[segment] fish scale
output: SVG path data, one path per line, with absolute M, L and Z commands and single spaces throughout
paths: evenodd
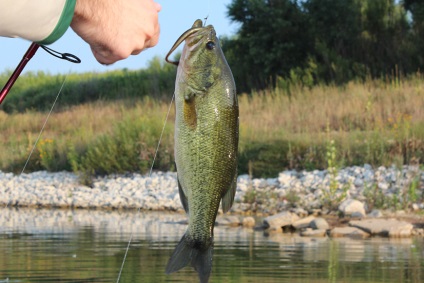
M 236 186 L 238 138 L 239 125 L 238 118 L 239 112 L 234 80 L 230 69 L 221 50 L 214 28 L 210 25 L 203 28 L 201 20 L 197 20 L 191 29 L 185 32 L 176 42 L 167 56 L 181 43 L 185 43 L 179 62 L 170 62 L 178 65 L 175 89 L 175 105 L 176 109 L 175 128 L 175 159 L 177 170 L 180 197 L 189 219 L 188 229 L 176 248 L 167 265 L 166 272 L 172 273 L 190 264 L 194 267 L 199 276 L 200 282 L 208 282 L 212 265 L 213 241 L 213 232 L 215 220 L 221 201 L 224 212 L 228 211 L 233 203 Z
M 228 176 L 231 171 L 232 162 L 222 162 L 227 160 L 222 158 L 228 150 L 228 145 L 222 142 L 219 128 L 215 127 L 211 127 L 211 119 L 215 119 L 214 109 L 207 103 L 198 103 L 207 106 L 198 110 L 199 126 L 195 131 L 188 126 L 180 128 L 181 139 L 176 147 L 176 159 L 181 159 L 181 166 L 177 165 L 179 175 L 184 175 L 182 186 L 184 188 L 192 188 L 199 191 L 199 195 L 192 191 L 186 195 L 190 199 L 189 206 L 190 229 L 192 237 L 206 239 L 211 237 L 210 231 L 214 221 L 223 192 L 229 188 L 233 176 Z M 217 174 L 223 176 L 223 178 L 214 178 Z M 229 121 L 218 121 L 225 125 Z M 188 150 L 177 150 L 183 146 Z M 184 119 L 182 116 L 176 119 Z M 207 193 L 200 192 L 205 190 Z M 227 134 L 232 134 L 227 131 Z

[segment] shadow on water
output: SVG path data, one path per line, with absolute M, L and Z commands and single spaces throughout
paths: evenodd
M 164 269 L 169 257 L 186 228 L 184 221 L 186 217 L 182 214 L 159 212 L 100 211 L 92 210 L 62 210 L 1 208 L 0 213 L 0 281 L 11 282 L 116 282 L 128 242 L 132 234 L 133 238 L 122 274 L 120 282 L 197 282 L 197 274 L 189 267 L 171 275 L 164 275 Z M 215 229 L 215 249 L 213 270 L 210 282 L 315 282 L 424 282 L 424 238 L 398 239 L 374 238 L 365 240 L 341 238 L 337 239 L 321 238 L 306 238 L 281 234 L 273 234 L 266 236 L 261 232 L 255 232 L 250 229 L 222 227 L 218 225 Z

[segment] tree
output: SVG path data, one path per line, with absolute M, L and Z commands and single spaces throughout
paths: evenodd
M 228 9 L 228 15 L 231 20 L 240 24 L 240 29 L 235 37 L 225 39 L 223 47 L 230 65 L 233 69 L 238 88 L 243 91 L 274 86 L 278 78 L 304 77 L 313 78 L 314 82 L 333 82 L 341 84 L 353 79 L 391 75 L 395 69 L 405 74 L 416 72 L 424 60 L 420 51 L 424 49 L 424 0 L 406 0 L 402 3 L 396 0 L 250 0 L 233 0 Z M 406 9 L 412 13 L 412 21 L 408 19 Z
M 397 66 L 406 72 L 411 66 L 410 53 L 408 53 L 408 32 L 409 28 L 404 8 L 393 0 L 308 0 L 303 4 L 309 20 L 309 25 L 315 38 L 315 46 L 314 55 L 320 67 L 320 77 L 327 81 L 344 82 L 354 78 L 363 78 L 370 75 L 376 77 L 389 73 Z
M 415 67 L 419 69 L 423 69 L 424 61 L 424 53 L 421 51 L 424 50 L 424 2 L 421 0 L 403 0 L 405 9 L 411 13 L 412 17 L 412 32 L 411 39 L 415 44 L 411 47 L 414 48 L 415 46 L 415 51 L 416 65 Z
M 306 0 L 303 6 L 308 19 L 308 27 L 313 35 L 314 50 L 311 55 L 313 56 L 318 64 L 318 74 L 322 80 L 329 81 L 343 82 L 354 77 L 355 70 L 351 68 L 355 63 L 353 59 L 354 55 L 360 47 L 358 40 L 361 34 L 361 9 L 356 0 Z M 363 69 L 363 65 L 356 68 Z
M 406 13 L 403 7 L 394 0 L 369 0 L 365 1 L 358 1 L 362 3 L 362 35 L 361 39 L 362 45 L 362 57 L 357 58 L 366 64 L 374 77 L 381 75 L 390 73 L 397 67 L 406 73 L 410 67 L 410 55 L 407 50 L 409 25 L 406 18 Z
M 275 84 L 277 76 L 281 76 L 288 75 L 291 69 L 304 63 L 311 46 L 308 32 L 304 15 L 296 0 L 234 0 L 229 6 L 228 14 L 231 20 L 241 24 L 237 37 L 231 40 L 227 40 L 226 50 L 232 49 L 232 54 L 229 60 L 231 65 L 240 66 L 244 69 L 243 74 L 236 72 L 236 74 L 242 76 L 235 79 L 241 81 L 245 84 L 242 88 L 253 88 L 260 89 L 265 87 L 270 84 Z

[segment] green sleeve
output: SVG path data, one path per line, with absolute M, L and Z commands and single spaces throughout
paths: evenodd
M 66 0 L 66 2 L 60 18 L 56 26 L 50 35 L 44 39 L 36 43 L 38 43 L 44 45 L 50 44 L 61 38 L 70 25 L 74 14 L 75 4 L 76 4 L 76 0 Z

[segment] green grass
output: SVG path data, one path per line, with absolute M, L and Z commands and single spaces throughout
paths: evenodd
M 176 72 L 176 67 L 170 64 L 166 64 L 164 60 L 157 57 L 149 61 L 149 68 L 133 71 L 126 70 L 126 69 L 101 73 L 73 73 L 66 75 L 50 75 L 42 72 L 34 73 L 28 73 L 19 77 L 19 78 L 5 100 L 2 105 L 2 110 L 8 113 L 24 112 L 30 109 L 40 111 L 49 110 L 66 76 L 66 84 L 61 93 L 60 102 L 58 109 L 66 109 L 67 107 L 100 100 L 105 101 L 111 101 L 119 99 L 128 99 L 130 98 L 139 99 L 145 96 L 158 99 L 168 96 L 173 91 Z M 6 72 L 0 75 L 0 85 L 4 85 L 11 74 L 10 72 Z
M 331 158 L 340 167 L 368 163 L 375 166 L 397 164 L 405 164 L 424 160 L 424 83 L 420 75 L 393 83 L 382 81 L 352 82 L 343 86 L 331 86 L 321 85 L 310 88 L 293 85 L 288 89 L 273 89 L 258 93 L 244 94 L 239 97 L 240 119 L 239 172 L 263 177 L 274 176 L 284 169 L 323 169 L 328 167 L 328 145 L 332 140 L 335 156 Z M 165 85 L 156 92 L 151 89 L 152 81 L 147 82 L 142 71 L 117 71 L 104 74 L 71 74 L 59 100 L 57 108 L 48 121 L 46 128 L 27 166 L 27 171 L 40 170 L 74 170 L 88 176 L 99 174 L 131 172 L 146 172 L 150 168 L 172 94 L 171 86 Z M 17 83 L 15 93 L 6 99 L 4 111 L 0 111 L 0 140 L 3 149 L 0 153 L 0 170 L 20 173 L 47 115 L 46 110 L 53 100 L 63 77 L 41 74 L 21 77 Z M 172 109 L 154 167 L 158 170 L 173 170 L 173 129 L 174 113 Z M 168 74 L 167 68 L 158 63 L 157 73 Z M 137 87 L 138 80 L 150 87 Z M 42 94 L 31 95 L 36 90 Z

